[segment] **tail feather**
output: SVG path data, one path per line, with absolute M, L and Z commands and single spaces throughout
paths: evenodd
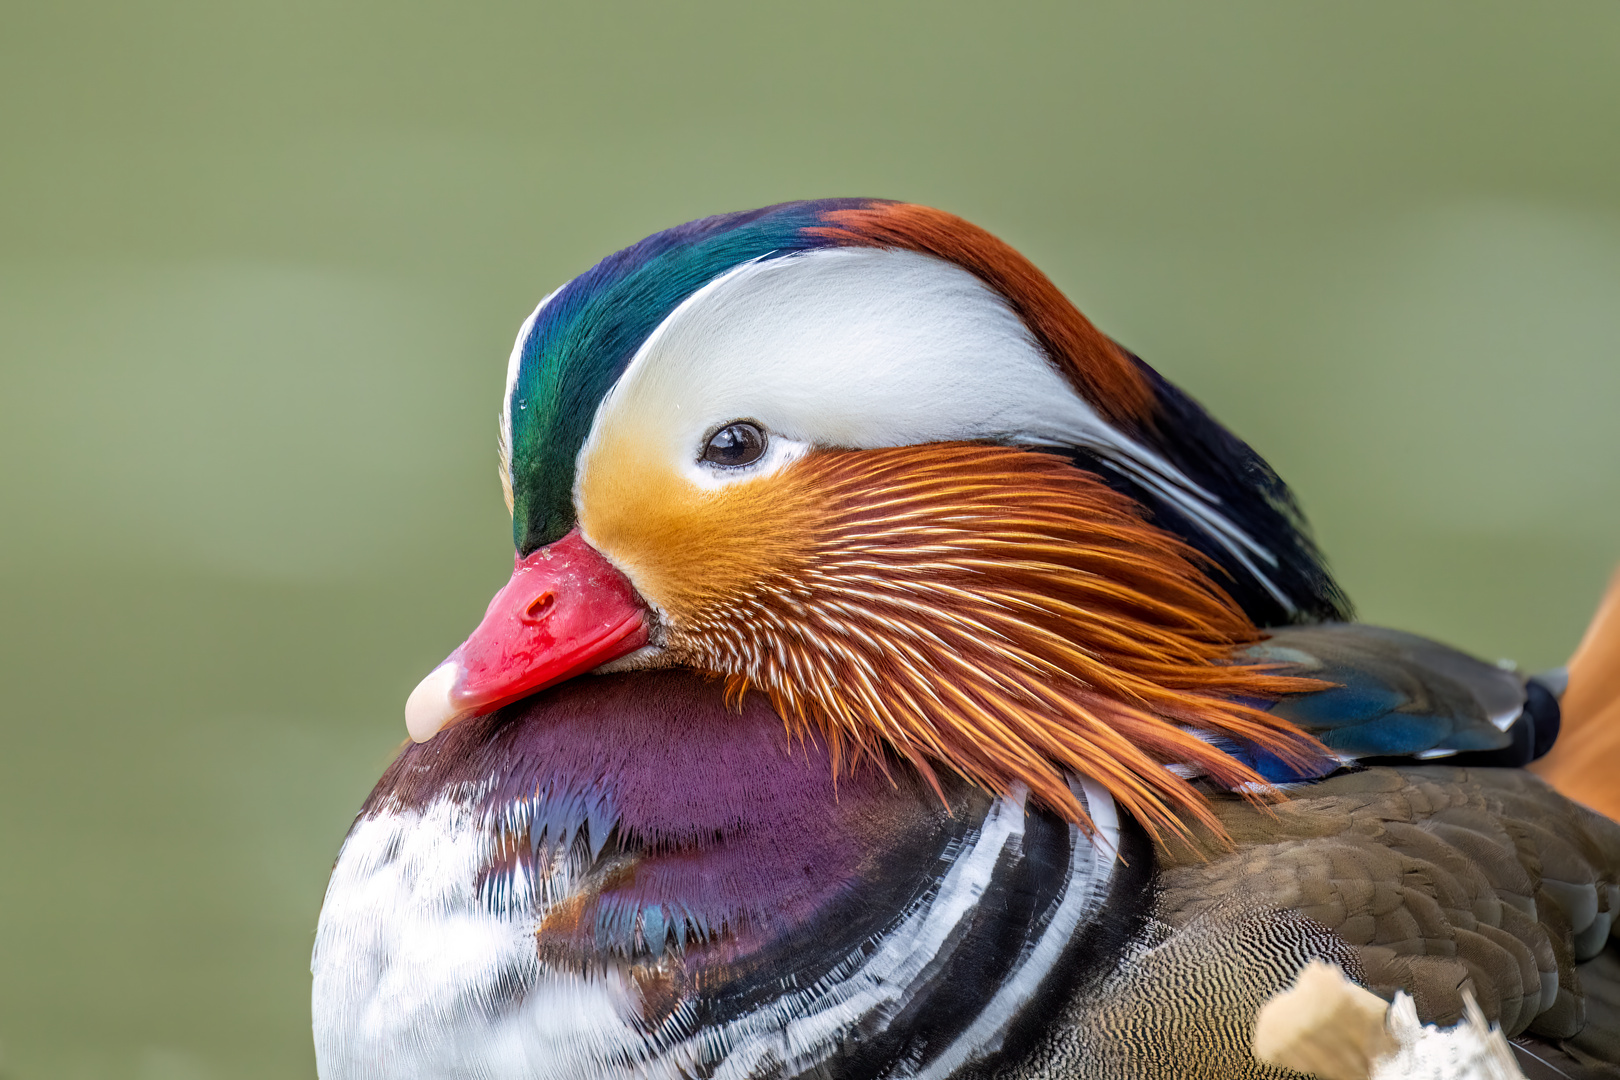
M 1565 796 L 1620 821 L 1620 571 L 1611 581 L 1597 613 L 1569 663 L 1569 683 L 1562 699 L 1562 726 L 1552 751 L 1530 767 Z

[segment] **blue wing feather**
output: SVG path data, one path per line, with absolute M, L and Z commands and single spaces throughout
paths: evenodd
M 1549 749 L 1558 727 L 1557 689 L 1416 635 L 1362 624 L 1324 623 L 1282 629 L 1236 656 L 1240 662 L 1274 665 L 1279 674 L 1306 676 L 1333 684 L 1329 689 L 1286 697 L 1269 706 L 1271 712 L 1312 734 L 1337 755 L 1341 763 L 1415 761 L 1444 758 L 1447 764 L 1522 766 Z M 1273 783 L 1311 780 L 1332 771 L 1330 766 L 1306 773 L 1252 746 L 1228 749 Z

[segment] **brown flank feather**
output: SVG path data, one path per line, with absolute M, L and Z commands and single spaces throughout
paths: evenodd
M 1226 662 L 1233 648 L 1263 636 L 1210 578 L 1198 553 L 1143 519 L 1136 504 L 1055 455 L 975 444 L 936 444 L 892 449 L 814 452 L 775 478 L 768 503 L 770 520 L 736 521 L 756 537 L 747 583 L 735 579 L 736 563 L 709 582 L 689 579 L 679 595 L 667 596 L 671 659 L 725 674 L 733 697 L 755 688 L 767 694 L 791 729 L 821 731 L 838 763 L 891 747 L 934 783 L 933 765 L 942 765 L 999 794 L 1022 782 L 1036 799 L 1089 829 L 1091 824 L 1066 784 L 1066 771 L 1093 777 L 1154 833 L 1187 834 L 1187 819 L 1220 833 L 1219 825 L 1196 787 L 1165 769 L 1166 762 L 1194 766 L 1227 787 L 1265 783 L 1255 772 L 1186 729 L 1234 737 L 1303 765 L 1326 754 L 1321 745 L 1281 720 L 1232 698 L 1269 699 L 1323 685 Z M 767 505 L 750 501 L 734 509 L 762 514 Z

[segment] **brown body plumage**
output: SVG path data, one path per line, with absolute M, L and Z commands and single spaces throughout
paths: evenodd
M 1555 1041 L 1593 1066 L 1590 1072 L 1543 1042 L 1536 1052 L 1555 1056 L 1559 1070 L 1532 1076 L 1613 1077 L 1613 1066 L 1591 1064 L 1620 1058 L 1620 957 L 1612 945 L 1578 953 L 1567 912 L 1570 896 L 1590 892 L 1596 912 L 1612 906 L 1620 851 L 1620 825 L 1575 806 L 1523 771 L 1430 767 L 1376 768 L 1314 784 L 1272 814 L 1261 814 L 1227 795 L 1214 798 L 1223 837 L 1199 830 L 1195 846 L 1159 846 L 1160 889 L 1139 947 L 1110 979 L 1077 994 L 1031 1058 L 995 1075 L 997 1080 L 1279 1080 L 1299 1074 L 1255 1061 L 1249 1049 L 1255 1013 L 1270 996 L 1288 987 L 1306 960 L 1323 957 L 1388 999 L 1400 989 L 1413 996 L 1426 1023 L 1452 1024 L 1462 1017 L 1466 991 L 1507 1034 Z

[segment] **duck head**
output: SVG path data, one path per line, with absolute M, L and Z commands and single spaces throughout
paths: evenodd
M 405 714 L 416 741 L 583 672 L 679 666 L 720 677 L 733 700 L 753 689 L 766 695 L 790 730 L 820 735 L 836 769 L 878 751 L 891 752 L 931 782 L 941 768 L 999 795 L 1019 784 L 1070 820 L 1086 821 L 1064 775 L 1090 776 L 1147 825 L 1176 827 L 1178 811 L 1204 817 L 1203 800 L 1167 762 L 1237 787 L 1260 778 L 1217 746 L 1223 736 L 1295 757 L 1316 753 L 1309 739 L 1257 707 L 1299 684 L 1229 658 L 1265 625 L 1345 615 L 1345 604 L 1306 535 L 1286 488 L 1254 453 L 1141 362 L 1096 330 L 1029 261 L 986 232 L 939 210 L 875 200 L 829 200 L 708 218 L 657 234 L 609 258 L 548 296 L 522 326 L 509 363 L 500 423 L 501 479 L 514 520 L 515 570 L 472 635 L 412 693 Z

